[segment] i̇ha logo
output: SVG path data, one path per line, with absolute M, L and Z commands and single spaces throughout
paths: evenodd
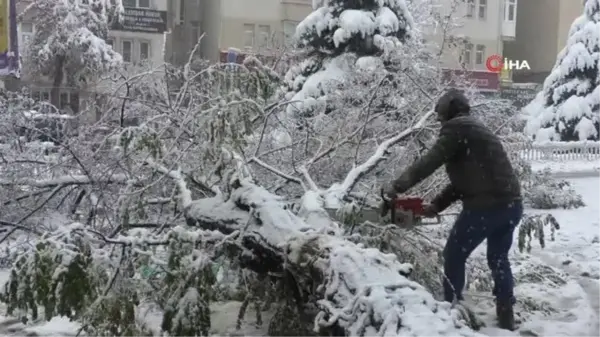
M 486 67 L 490 72 L 494 72 L 498 73 L 504 70 L 514 70 L 512 69 L 520 70 L 524 69 L 531 70 L 529 65 L 527 61 L 509 60 L 506 58 L 503 59 L 500 55 L 492 55 L 487 58 L 486 63 Z

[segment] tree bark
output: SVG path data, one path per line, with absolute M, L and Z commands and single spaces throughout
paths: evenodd
M 59 110 L 60 106 L 60 92 L 64 77 L 64 57 L 58 57 L 55 62 L 55 70 L 53 78 L 53 83 L 50 94 L 50 103 Z

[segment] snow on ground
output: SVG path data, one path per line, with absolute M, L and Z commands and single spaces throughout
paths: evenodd
M 480 331 L 489 336 L 600 336 L 599 322 L 600 268 L 600 245 L 599 241 L 600 219 L 600 176 L 592 177 L 567 179 L 582 196 L 586 204 L 584 208 L 565 210 L 550 210 L 562 226 L 553 241 L 547 240 L 546 246 L 543 250 L 536 241 L 530 253 L 518 253 L 516 237 L 511 254 L 514 273 L 517 280 L 515 292 L 518 302 L 516 308 L 519 331 L 513 333 L 495 328 L 495 313 L 493 300 L 489 293 L 478 293 L 471 290 L 467 291 L 467 297 L 472 303 L 473 309 L 487 325 Z M 254 324 L 256 315 L 253 311 L 253 306 L 249 306 L 242 329 L 237 332 L 235 328 L 240 302 L 229 302 L 212 304 L 212 333 L 216 335 L 240 336 L 245 335 L 265 336 L 272 313 L 263 313 L 263 325 L 258 327 Z M 79 325 L 62 318 L 55 318 L 49 322 L 40 322 L 27 327 L 15 319 L 0 316 L 0 336 L 73 336 Z M 480 263 L 485 265 L 485 243 L 474 252 L 468 263 Z M 5 270 L 0 273 L 0 284 L 4 284 L 9 272 Z M 532 210 L 525 210 L 529 213 L 544 213 L 548 211 Z M 160 325 L 160 317 L 154 317 L 150 320 Z M 0 313 L 5 309 L 0 306 Z
M 600 241 L 599 237 L 600 221 L 600 178 L 590 178 L 568 179 L 569 183 L 582 195 L 586 206 L 576 210 L 555 210 L 551 213 L 556 217 L 562 229 L 557 232 L 555 241 L 548 243 L 546 249 L 534 251 L 535 255 L 547 264 L 563 271 L 573 277 L 581 288 L 586 292 L 588 304 L 597 316 L 593 322 L 593 336 L 600 336 L 600 329 L 598 319 L 600 315 Z
M 570 177 L 577 176 L 600 176 L 600 160 L 577 160 L 559 161 L 537 160 L 531 162 L 532 169 L 535 171 L 540 171 L 548 169 L 558 176 Z
M 598 236 L 600 228 L 600 177 L 566 179 L 581 194 L 587 206 L 578 209 L 549 211 L 557 218 L 561 227 L 553 241 L 547 240 L 546 247 L 542 249 L 537 242 L 533 243 L 532 253 L 518 253 L 516 237 L 511 254 L 514 275 L 517 280 L 515 294 L 519 301 L 516 307 L 520 327 L 518 333 L 522 335 L 547 336 L 596 336 L 600 334 L 599 326 L 600 262 L 600 246 Z M 477 312 L 488 326 L 482 333 L 490 335 L 508 335 L 510 332 L 492 328 L 495 324 L 495 312 L 493 300 L 485 294 L 476 294 L 471 300 L 475 303 Z M 485 243 L 472 254 L 471 260 L 478 259 L 485 261 Z M 525 210 L 529 214 L 547 213 L 540 210 Z

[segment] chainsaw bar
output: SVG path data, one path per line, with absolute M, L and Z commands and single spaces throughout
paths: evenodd
M 333 219 L 340 222 L 351 222 L 355 224 L 358 224 L 366 222 L 379 223 L 392 223 L 397 225 L 402 228 L 409 228 L 417 226 L 436 225 L 441 223 L 441 217 L 429 220 L 419 216 L 415 217 L 412 212 L 399 209 L 395 209 L 395 216 L 392 220 L 391 212 L 386 216 L 382 217 L 379 209 L 374 209 L 370 208 L 368 209 L 364 209 L 352 214 L 350 219 L 344 214 L 337 209 L 326 209 L 329 216 Z
M 381 197 L 387 205 L 386 215 L 382 216 L 382 210 L 372 208 L 362 209 L 349 215 L 342 214 L 336 209 L 326 209 L 330 217 L 340 222 L 357 224 L 366 222 L 379 223 L 392 223 L 402 228 L 409 228 L 417 226 L 436 225 L 441 223 L 441 217 L 450 214 L 438 215 L 433 219 L 429 219 L 424 217 L 425 210 L 423 198 L 413 197 L 388 198 L 382 188 L 381 193 Z

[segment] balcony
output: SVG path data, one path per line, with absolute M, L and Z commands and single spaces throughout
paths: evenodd
M 511 41 L 515 40 L 516 36 L 516 22 L 514 21 L 503 21 L 502 26 L 502 37 L 504 41 Z
M 502 22 L 501 33 L 503 41 L 511 41 L 515 40 L 516 36 L 516 30 L 517 8 L 517 0 L 504 0 L 503 4 L 504 6 L 504 14 Z

